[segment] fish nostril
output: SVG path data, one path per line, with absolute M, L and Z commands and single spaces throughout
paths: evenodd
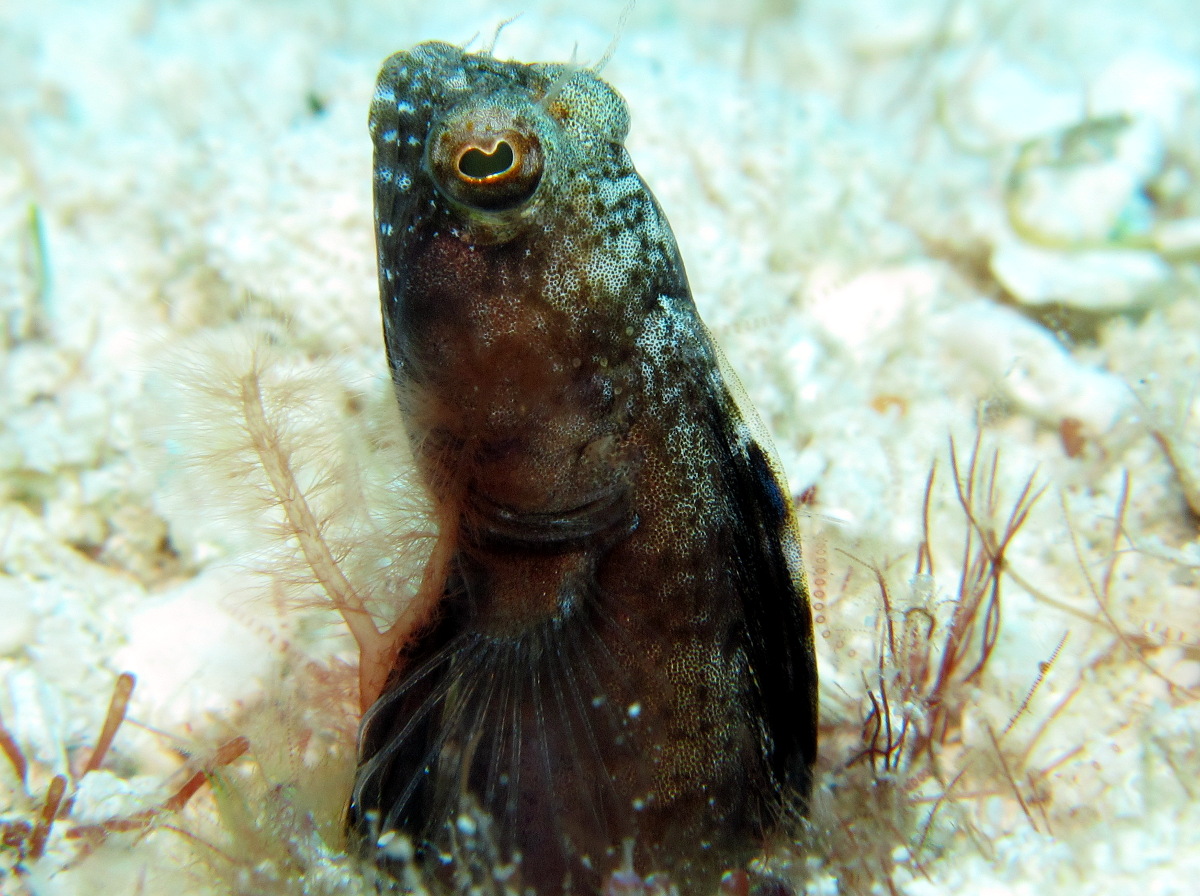
M 482 180 L 503 175 L 513 170 L 517 161 L 513 148 L 508 142 L 500 139 L 490 153 L 476 147 L 470 147 L 460 155 L 458 162 L 458 171 L 464 178 L 472 180 Z

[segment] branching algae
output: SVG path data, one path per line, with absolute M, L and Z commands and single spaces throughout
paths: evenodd
M 379 270 L 386 354 L 422 480 L 435 507 L 441 534 L 416 601 L 417 624 L 384 669 L 365 671 L 360 760 L 348 821 L 364 852 L 395 874 L 411 853 L 387 848 L 407 835 L 423 868 L 453 887 L 460 882 L 484 818 L 490 853 L 511 870 L 510 888 L 544 893 L 597 892 L 617 871 L 662 872 L 685 893 L 713 892 L 723 871 L 745 865 L 771 831 L 804 807 L 816 748 L 816 675 L 810 616 L 790 498 L 721 369 L 721 356 L 697 314 L 670 226 L 624 150 L 629 115 L 621 97 L 591 71 L 567 65 L 509 63 L 438 42 L 393 55 L 382 68 L 370 115 Z

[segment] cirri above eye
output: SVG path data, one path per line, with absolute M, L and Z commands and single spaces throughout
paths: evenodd
M 530 199 L 541 181 L 544 166 L 541 143 L 533 127 L 509 110 L 499 107 L 457 109 L 435 126 L 430 136 L 429 161 L 434 180 L 445 194 L 464 205 L 486 211 L 498 211 L 512 208 Z

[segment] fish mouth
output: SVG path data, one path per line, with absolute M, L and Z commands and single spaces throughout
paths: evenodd
M 565 553 L 608 544 L 632 533 L 638 526 L 638 518 L 632 507 L 630 491 L 628 487 L 615 487 L 586 502 L 573 507 L 546 511 L 532 511 L 514 508 L 497 502 L 480 492 L 471 492 L 468 541 L 487 550 L 531 551 L 541 553 Z

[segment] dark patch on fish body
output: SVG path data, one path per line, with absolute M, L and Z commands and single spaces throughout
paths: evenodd
M 792 513 L 776 472 L 747 426 L 722 377 L 717 349 L 697 316 L 670 227 L 623 149 L 629 118 L 622 98 L 592 72 L 559 65 L 521 65 L 431 42 L 391 57 L 383 66 L 371 112 L 381 297 L 388 359 L 417 461 L 439 517 L 445 585 L 436 608 L 413 630 L 383 695 L 364 718 L 350 822 L 368 848 L 381 831 L 409 833 L 423 854 L 466 864 L 456 823 L 478 812 L 492 820 L 492 846 L 503 861 L 520 854 L 519 880 L 543 894 L 593 890 L 619 865 L 623 841 L 633 838 L 638 871 L 664 870 L 687 892 L 713 888 L 722 870 L 747 862 L 768 832 L 807 796 L 816 742 L 816 674 L 809 613 Z

